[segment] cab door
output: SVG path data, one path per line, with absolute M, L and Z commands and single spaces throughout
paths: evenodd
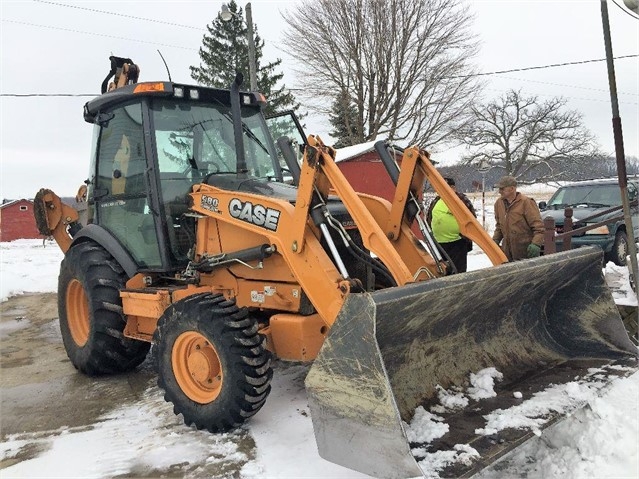
M 101 121 L 97 139 L 96 164 L 96 171 L 90 195 L 93 201 L 94 213 L 93 222 L 108 230 L 125 248 L 141 268 L 158 268 L 162 266 L 154 218 L 149 203 L 147 172 L 147 157 L 145 149 L 142 122 L 142 107 L 140 102 L 126 106 L 119 107 L 101 116 Z

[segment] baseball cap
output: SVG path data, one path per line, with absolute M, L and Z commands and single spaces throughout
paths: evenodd
M 512 176 L 504 176 L 499 180 L 497 184 L 497 188 L 503 188 L 513 186 L 517 186 L 517 180 Z
M 454 179 L 450 177 L 444 177 L 444 179 L 449 186 L 455 186 L 455 184 L 456 184 Z

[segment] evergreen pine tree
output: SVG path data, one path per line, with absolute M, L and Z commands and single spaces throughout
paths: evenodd
M 191 77 L 201 85 L 227 89 L 235 78 L 237 72 L 241 72 L 245 79 L 243 89 L 249 90 L 249 73 L 247 28 L 243 18 L 243 9 L 233 0 L 228 3 L 229 11 L 233 14 L 231 19 L 227 22 L 223 21 L 219 13 L 211 25 L 207 25 L 208 34 L 205 34 L 199 52 L 201 62 L 199 66 L 190 66 Z M 261 67 L 262 51 L 264 42 L 256 31 L 258 26 L 254 25 L 257 72 L 257 80 L 258 90 L 265 95 L 268 103 L 264 114 L 268 115 L 286 110 L 298 110 L 300 106 L 290 91 L 283 85 L 278 88 L 277 84 L 283 79 L 283 73 L 276 73 L 275 69 L 281 65 L 281 58 Z
M 332 147 L 339 148 L 355 145 L 364 141 L 363 135 L 359 132 L 355 131 L 357 123 L 357 109 L 347 92 L 342 92 L 336 96 L 333 102 L 331 112 L 329 115 L 329 121 L 333 128 L 330 135 L 337 140 Z

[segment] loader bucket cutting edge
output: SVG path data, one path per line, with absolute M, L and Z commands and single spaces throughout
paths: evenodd
M 305 381 L 319 453 L 325 459 L 377 477 L 400 478 L 422 476 L 422 472 L 412 454 L 402 423 L 410 421 L 417 406 L 432 404 L 437 395 L 437 387 L 467 386 L 469 374 L 493 366 L 505 376 L 499 387 L 522 386 L 524 381 L 534 381 L 541 389 L 558 379 L 568 383 L 580 372 L 586 373 L 588 368 L 620 361 L 633 370 L 637 369 L 637 349 L 629 339 L 602 273 L 602 251 L 596 248 L 580 249 L 371 293 L 353 294 L 348 297 Z M 525 431 L 517 437 L 506 437 L 498 451 L 485 449 L 486 456 L 481 458 L 482 468 L 524 441 Z M 477 439 L 473 427 L 463 432 L 450 430 L 456 444 L 465 444 Z

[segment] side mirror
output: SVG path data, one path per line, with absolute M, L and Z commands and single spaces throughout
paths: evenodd
M 283 136 L 286 136 L 300 145 L 304 145 L 307 141 L 307 137 L 301 124 L 293 110 L 288 110 L 276 114 L 265 117 L 268 128 L 274 140 L 275 140 Z
M 547 203 L 544 201 L 540 201 L 538 204 L 540 210 L 545 210 L 547 206 Z

